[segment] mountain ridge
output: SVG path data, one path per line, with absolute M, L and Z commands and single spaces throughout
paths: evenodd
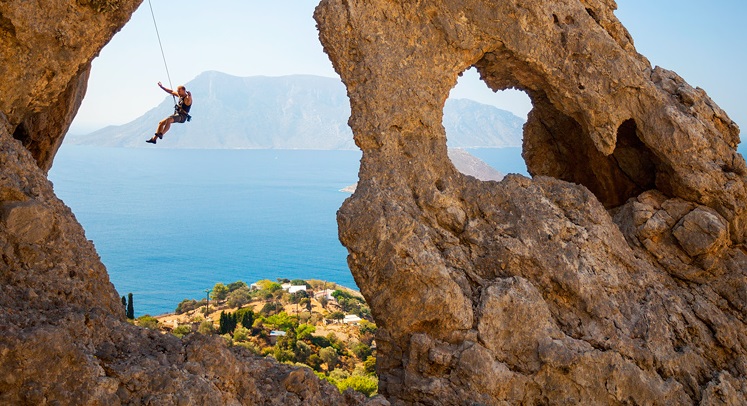
M 239 77 L 216 71 L 205 71 L 185 85 L 195 95 L 195 103 L 191 113 L 194 119 L 188 124 L 174 124 L 160 145 L 170 148 L 223 149 L 296 149 L 357 150 L 347 121 L 351 111 L 345 88 L 339 79 L 312 75 L 262 76 Z M 521 145 L 523 120 L 509 112 L 467 99 L 448 99 L 444 109 L 444 122 L 450 147 L 509 147 Z M 162 102 L 139 117 L 123 125 L 108 126 L 85 135 L 68 134 L 66 143 L 115 147 L 150 147 L 143 141 L 152 135 L 159 121 L 172 113 L 173 100 L 167 96 Z

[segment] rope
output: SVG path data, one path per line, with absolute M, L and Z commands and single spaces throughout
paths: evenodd
M 166 59 L 161 40 L 157 25 L 155 16 L 153 10 L 151 0 L 148 0 L 149 5 L 157 36 L 163 60 L 167 75 L 168 81 L 169 81 L 170 89 L 173 89 L 173 85 L 171 80 L 169 71 Z M 176 104 L 176 98 L 172 93 L 172 98 Z

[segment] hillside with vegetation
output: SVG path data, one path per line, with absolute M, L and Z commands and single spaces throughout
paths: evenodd
M 377 327 L 372 320 L 369 307 L 360 293 L 336 284 L 315 280 L 298 280 L 278 279 L 278 281 L 262 280 L 250 285 L 240 281 L 227 284 L 217 283 L 209 292 L 209 299 L 185 299 L 177 305 L 174 313 L 157 316 L 144 315 L 134 320 L 137 325 L 181 337 L 192 334 L 220 335 L 231 345 L 241 346 L 258 355 L 271 356 L 280 362 L 310 368 L 320 377 L 336 385 L 340 391 L 350 388 L 370 396 L 377 393 L 378 379 L 375 373 L 376 347 L 374 336 Z

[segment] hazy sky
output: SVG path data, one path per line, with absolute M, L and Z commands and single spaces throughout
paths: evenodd
M 178 1 L 151 0 L 174 86 L 188 82 L 203 71 L 216 70 L 238 76 L 308 74 L 335 77 L 335 73 L 319 42 L 312 14 L 317 0 L 240 1 L 236 0 L 210 2 L 191 0 Z M 675 71 L 692 85 L 702 87 L 743 128 L 747 128 L 747 113 L 741 100 L 747 92 L 744 70 L 747 62 L 747 2 L 742 0 L 693 1 L 689 0 L 618 0 L 617 16 L 631 33 L 638 51 L 656 65 Z M 86 133 L 107 125 L 123 124 L 136 118 L 162 101 L 166 96 L 155 84 L 160 81 L 169 86 L 147 0 L 145 0 L 129 22 L 102 51 L 94 61 L 87 94 L 70 132 Z M 522 92 L 502 92 L 496 95 L 486 87 L 471 69 L 462 77 L 451 96 L 471 98 L 525 116 L 532 105 Z M 199 95 L 195 95 L 195 107 L 199 110 Z

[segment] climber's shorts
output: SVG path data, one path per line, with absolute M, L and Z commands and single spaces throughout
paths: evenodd
M 187 117 L 186 115 L 183 115 L 175 113 L 169 117 L 172 118 L 174 123 L 183 123 L 186 121 Z

